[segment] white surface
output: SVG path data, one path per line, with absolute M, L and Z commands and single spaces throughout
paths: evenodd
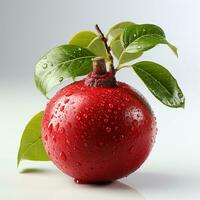
M 103 0 L 99 1 L 90 0 L 80 1 L 32 1 L 22 0 L 16 1 L 0 0 L 0 41 L 1 45 L 0 52 L 1 63 L 0 68 L 0 125 L 1 129 L 0 146 L 0 199 L 4 200 L 33 200 L 37 199 L 60 200 L 69 199 L 80 200 L 84 199 L 91 200 L 113 200 L 119 199 L 144 200 L 200 200 L 200 142 L 199 119 L 200 86 L 199 82 L 200 70 L 199 66 L 200 28 L 199 22 L 200 16 L 200 2 L 196 0 L 177 0 L 161 1 L 157 0 L 147 1 L 143 0 L 137 1 L 127 0 L 119 1 L 113 0 L 107 1 Z M 167 37 L 179 48 L 179 59 L 176 59 L 166 47 L 159 47 L 145 54 L 142 60 L 154 60 L 166 66 L 178 80 L 186 98 L 186 109 L 170 109 L 160 104 L 148 91 L 135 75 L 129 70 L 123 70 L 117 78 L 130 84 L 143 93 L 150 103 L 157 117 L 159 131 L 156 143 L 150 156 L 144 164 L 138 171 L 126 178 L 109 185 L 102 186 L 86 185 L 77 185 L 71 179 L 60 172 L 50 163 L 23 162 L 18 171 L 16 167 L 16 157 L 22 131 L 31 116 L 44 108 L 46 101 L 35 89 L 32 76 L 34 64 L 40 56 L 50 48 L 67 41 L 76 31 L 84 29 L 91 29 L 95 23 L 99 23 L 105 31 L 110 25 L 123 20 L 131 20 L 141 23 L 153 23 L 158 24 L 165 30 Z M 19 173 L 22 169 L 33 168 L 32 173 Z

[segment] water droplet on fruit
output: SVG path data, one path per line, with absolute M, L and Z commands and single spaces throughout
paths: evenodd
M 79 118 L 81 117 L 77 115 L 76 118 L 79 122 L 81 118 Z
M 116 135 L 113 135 L 112 139 L 113 137 L 113 140 L 116 140 Z
M 135 37 L 138 35 L 134 34 L 132 35 Z
M 67 97 L 73 94 L 71 91 L 66 91 L 65 97 L 66 96 Z
M 72 126 L 70 122 L 68 122 L 68 125 L 70 129 Z
M 131 146 L 128 151 L 129 151 L 130 154 L 134 149 L 134 146 Z
M 84 146 L 87 147 L 88 147 L 88 145 L 85 141 Z
M 66 142 L 69 146 L 70 142 L 68 139 L 67 140 L 66 138 Z
M 110 133 L 112 129 L 110 127 L 106 127 L 106 132 L 109 133 Z
M 103 142 L 99 142 L 99 146 L 103 146 L 105 144 Z
M 156 143 L 155 142 L 155 138 L 156 137 L 152 136 L 151 141 L 152 144 Z
M 81 91 L 85 91 L 85 88 L 83 87 L 81 87 Z
M 69 99 L 65 99 L 64 102 L 66 105 L 69 101 Z
M 125 136 L 122 134 L 121 136 L 120 134 L 120 139 L 124 139 Z
M 64 152 L 61 152 L 60 154 L 60 158 L 62 161 L 66 161 L 66 156 Z
M 58 122 L 55 127 L 56 131 L 59 129 L 60 124 Z
M 113 104 L 108 104 L 110 108 L 113 108 L 114 107 Z
M 141 47 L 142 46 L 137 46 L 137 49 L 140 49 Z
M 48 135 L 45 135 L 44 138 L 46 142 L 48 139 Z
M 46 69 L 48 67 L 47 63 L 45 63 L 42 65 L 43 69 Z
M 59 82 L 62 82 L 64 78 L 62 77 L 60 77 L 59 80 Z
M 61 113 L 63 111 L 65 106 L 61 106 L 60 109 Z
M 83 49 L 79 48 L 77 49 L 80 51 Z
M 83 114 L 83 117 L 87 119 L 88 115 L 87 117 L 87 114 Z
M 53 126 L 51 122 L 48 127 L 49 134 L 50 133 L 51 133 L 53 129 Z
M 128 97 L 125 98 L 125 99 L 128 103 L 130 101 Z
M 114 129 L 117 130 L 120 128 L 117 126 L 115 126 Z
M 65 133 L 65 130 L 62 126 L 59 130 L 60 135 L 61 134 Z
M 106 117 L 104 120 L 105 123 L 108 123 L 108 119 Z
M 56 144 L 56 137 L 57 136 L 53 135 L 52 139 Z
M 74 182 L 78 184 L 86 184 L 88 182 L 86 181 L 81 180 L 77 179 L 74 179 Z

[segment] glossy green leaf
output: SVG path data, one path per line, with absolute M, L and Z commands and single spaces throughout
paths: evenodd
M 98 37 L 94 38 L 88 46 L 87 48 L 97 56 L 99 56 L 105 58 L 107 61 L 108 57 L 107 52 L 104 44 L 101 39 L 97 36 Z
M 55 87 L 65 80 L 70 77 L 74 78 L 78 76 L 82 76 L 88 74 L 92 69 L 92 60 L 95 56 L 93 53 L 88 50 L 84 48 L 72 45 L 62 45 L 51 50 L 40 59 L 35 68 L 35 82 L 38 89 L 45 95 Z
M 184 107 L 185 103 L 185 99 L 183 94 L 177 83 L 176 79 L 172 76 L 170 72 L 162 66 L 156 63 L 148 61 L 141 61 L 143 62 L 134 63 L 133 68 L 137 74 L 142 80 L 155 97 L 161 101 L 164 104 L 170 107 L 174 107 L 175 108 L 180 107 Z
M 74 45 L 82 47 L 87 48 L 90 43 L 97 37 L 97 34 L 91 31 L 82 31 L 80 32 L 79 32 L 70 40 L 68 44 Z
M 78 33 L 69 41 L 69 45 L 70 44 L 78 46 L 85 48 L 86 48 L 96 55 L 96 56 L 100 56 L 106 58 L 104 59 L 108 59 L 107 51 L 106 50 L 105 46 L 103 42 L 96 33 L 89 31 L 83 31 Z
M 119 59 L 119 58 L 122 53 L 124 49 L 122 45 L 120 40 L 118 39 L 113 39 L 110 44 L 111 49 L 114 56 L 118 59 Z
M 20 146 L 18 153 L 17 161 L 17 165 L 19 165 L 20 161 L 25 160 L 44 161 L 48 161 L 49 159 L 45 151 L 41 138 L 41 121 L 43 116 L 43 112 L 40 112 L 32 118 L 26 126 L 21 139 Z
M 172 45 L 166 40 L 165 35 L 162 29 L 156 25 L 150 24 L 135 25 L 137 24 L 129 26 L 125 29 L 121 36 L 121 41 L 124 48 L 126 49 L 125 52 L 130 53 L 137 53 L 141 52 L 146 51 L 154 47 L 159 44 L 167 44 L 173 52 L 178 56 L 176 47 Z
M 112 52 L 117 59 L 119 60 L 119 64 L 123 64 L 131 61 L 141 56 L 142 54 L 142 52 L 138 53 L 127 53 L 125 48 L 122 45 L 121 40 L 120 42 L 120 37 L 113 39 L 110 44 L 110 45 Z
M 126 22 L 121 22 L 117 24 L 110 28 L 110 29 L 107 34 L 107 37 L 110 36 L 114 38 L 118 37 L 121 33 L 123 31 L 125 31 L 123 30 L 129 26 L 134 24 L 133 22 L 125 21 Z

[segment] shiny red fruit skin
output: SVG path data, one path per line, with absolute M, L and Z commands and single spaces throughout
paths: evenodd
M 42 139 L 50 158 L 59 169 L 65 173 L 84 183 L 92 183 L 112 181 L 128 175 L 138 169 L 148 156 L 152 148 L 155 139 L 156 131 L 156 121 L 150 107 L 141 95 L 135 90 L 125 83 L 117 82 L 117 87 L 94 87 L 85 85 L 84 80 L 73 83 L 63 88 L 51 99 L 46 108 L 42 123 Z

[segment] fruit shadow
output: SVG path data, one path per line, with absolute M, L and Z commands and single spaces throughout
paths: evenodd
M 108 183 L 96 184 L 76 184 L 73 180 L 72 178 L 67 178 L 60 173 L 57 172 L 57 170 L 43 168 L 45 169 L 39 168 L 28 168 L 21 170 L 20 173 L 25 174 L 31 174 L 48 175 L 53 174 L 60 177 L 61 178 L 59 194 L 62 197 L 67 197 L 67 193 L 66 188 L 67 187 L 69 193 L 73 193 L 75 196 L 79 194 L 83 195 L 84 197 L 88 197 L 88 199 L 92 198 L 93 196 L 97 196 L 101 198 L 102 199 L 112 199 L 113 195 L 116 199 L 121 199 L 121 197 L 128 200 L 128 199 L 135 200 L 145 200 L 141 193 L 135 189 L 135 188 L 120 181 L 116 181 Z
M 126 184 L 130 186 L 136 187 L 137 185 L 137 188 L 150 190 L 163 190 L 167 188 L 173 188 L 179 186 L 184 182 L 188 180 L 187 177 L 184 177 L 177 174 L 165 173 L 147 172 L 136 172 L 126 178 L 122 179 L 121 181 Z
M 128 200 L 145 200 L 145 199 L 141 193 L 134 188 L 120 181 L 115 181 L 115 182 L 100 184 L 77 184 L 72 186 L 75 193 L 78 192 L 82 194 L 83 196 L 88 198 L 89 199 L 95 196 L 99 198 L 97 199 L 119 199 L 121 200 L 122 198 Z

